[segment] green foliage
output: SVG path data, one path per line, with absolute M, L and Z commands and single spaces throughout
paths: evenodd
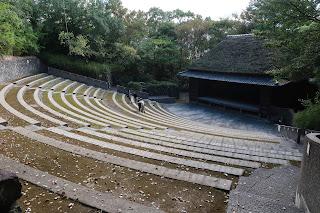
M 59 54 L 45 53 L 41 53 L 41 55 L 47 64 L 52 67 L 64 70 L 78 74 L 94 78 L 98 78 L 100 73 L 101 74 L 107 72 L 110 76 L 110 68 L 107 64 L 103 64 L 95 62 L 91 62 L 93 61 L 87 63 L 86 61 L 82 59 L 78 59 L 74 61 L 73 61 L 68 57 L 64 55 Z
M 304 100 L 300 100 L 302 104 L 302 105 L 306 107 L 306 109 L 295 114 L 294 119 L 294 125 L 304 129 L 316 130 L 320 130 L 320 91 L 318 91 L 315 96 L 313 100 L 309 99 Z
M 70 53 L 77 55 L 82 55 L 89 59 L 89 58 L 100 61 L 112 60 L 114 44 L 124 35 L 124 29 L 123 20 L 117 17 L 112 14 L 117 7 L 117 5 L 114 0 L 114 5 L 109 5 L 109 1 L 97 0 L 38 0 L 39 11 L 41 16 L 38 21 L 44 24 L 43 31 L 44 37 L 42 37 L 41 42 L 47 50 L 65 54 Z M 60 44 L 58 37 L 61 31 L 73 33 L 74 37 L 75 38 L 68 41 L 69 44 L 66 49 L 65 46 Z M 60 38 L 63 39 L 64 35 Z
M 6 3 L 0 2 L 0 30 L 1 34 L 0 39 L 0 55 L 16 55 L 31 54 L 39 52 L 39 47 L 37 42 L 38 40 L 38 35 L 32 30 L 31 23 L 23 19 L 27 14 L 17 8 L 13 7 L 13 6 Z M 22 1 L 23 0 L 19 0 L 18 3 Z
M 249 21 L 254 23 L 256 27 L 255 35 L 262 36 L 273 40 L 269 45 L 274 51 L 273 58 L 277 68 L 272 73 L 277 79 L 284 78 L 288 78 L 292 80 L 300 80 L 307 79 L 314 76 L 320 83 L 320 45 L 319 41 L 320 31 L 320 20 L 319 16 L 320 8 L 320 2 L 316 0 L 307 1 L 297 0 L 284 1 L 280 0 L 255 0 L 248 7 L 245 15 Z
M 138 82 L 136 82 L 130 81 L 127 86 L 128 88 L 133 90 L 140 91 L 141 91 L 142 87 L 142 85 Z
M 172 87 L 176 87 L 179 85 L 177 84 L 172 82 L 166 81 L 153 81 L 153 82 L 147 85 L 147 89 L 162 88 L 167 88 L 165 89 Z
M 316 130 L 320 130 L 320 104 L 318 103 L 319 104 L 315 104 L 308 108 L 295 114 L 294 119 L 294 125 L 296 125 L 298 127 L 305 129 Z
M 84 57 L 86 56 L 90 56 L 90 50 L 89 52 L 90 47 L 88 45 L 89 40 L 85 38 L 81 35 L 79 35 L 75 37 L 73 33 L 67 33 L 63 31 L 59 34 L 59 39 L 61 43 L 62 44 L 69 47 L 69 55 L 76 55 Z

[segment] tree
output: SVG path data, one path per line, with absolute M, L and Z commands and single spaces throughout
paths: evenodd
M 102 61 L 111 60 L 113 54 L 112 53 L 116 43 L 124 34 L 124 25 L 122 20 L 113 15 L 111 10 L 108 6 L 108 2 L 101 0 L 57 0 L 53 1 L 49 0 L 39 0 L 38 5 L 39 5 L 40 13 L 39 21 L 44 25 L 43 32 L 45 35 L 41 41 L 44 44 L 45 48 L 55 52 L 69 53 L 69 49 L 61 46 L 58 38 L 60 33 L 63 31 L 67 33 L 73 33 L 74 36 L 79 38 L 82 37 L 87 39 L 87 46 L 90 47 L 85 55 L 95 60 Z
M 155 80 L 162 81 L 171 80 L 176 77 L 179 70 L 179 53 L 177 48 L 174 42 L 167 38 L 164 37 L 160 39 L 149 39 L 145 40 L 139 48 L 139 54 L 141 58 L 141 62 L 144 66 L 144 70 L 143 73 L 147 74 L 151 74 Z
M 24 12 L 18 8 L 14 7 L 14 5 L 9 5 L 10 1 L 4 1 L 8 3 L 0 2 L 0 30 L 1 34 L 0 39 L 0 55 L 4 54 L 5 55 L 19 55 L 37 53 L 39 50 L 38 39 L 38 35 L 34 32 L 30 22 L 25 19 L 29 14 Z M 18 1 L 14 3 L 22 3 L 25 1 Z M 32 11 L 32 7 L 30 10 Z
M 121 39 L 124 44 L 128 45 L 137 46 L 141 40 L 148 36 L 148 28 L 146 24 L 145 13 L 142 11 L 132 11 L 128 13 L 127 13 L 124 18 L 125 32 L 124 36 Z
M 307 79 L 314 76 L 319 83 L 320 81 L 320 44 L 319 40 L 320 32 L 320 19 L 319 0 L 312 0 L 308 1 L 300 0 L 292 0 L 288 1 L 276 0 L 254 0 L 249 6 L 244 15 L 247 19 L 247 20 L 256 24 L 256 29 L 255 34 L 273 40 L 269 43 L 269 47 L 273 48 L 274 52 L 273 58 L 275 62 L 276 68 L 272 73 L 277 78 L 288 78 L 292 80 L 298 80 Z
M 176 32 L 180 49 L 183 55 L 184 55 L 192 62 L 194 61 L 203 55 L 209 48 L 209 22 L 205 21 L 201 19 L 195 19 L 182 24 L 178 27 L 178 28 Z

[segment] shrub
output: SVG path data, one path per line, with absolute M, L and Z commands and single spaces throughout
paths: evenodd
M 100 73 L 101 74 L 107 72 L 110 77 L 110 69 L 109 65 L 105 64 L 103 64 L 91 61 L 87 62 L 85 60 L 79 59 L 73 61 L 67 56 L 59 54 L 46 53 L 42 53 L 40 57 L 50 66 L 56 68 L 64 70 L 81 75 L 82 75 L 94 78 L 98 78 Z
M 132 90 L 140 91 L 142 89 L 142 85 L 138 82 L 136 82 L 130 81 L 127 86 L 128 86 L 129 89 L 134 89 Z
M 306 109 L 295 114 L 294 119 L 294 125 L 301 128 L 306 129 L 316 130 L 320 130 L 320 103 L 319 103 L 311 106 Z
M 172 87 L 177 87 L 179 86 L 175 83 L 166 81 L 154 81 L 146 87 L 148 88 L 146 89 L 151 89 L 164 88 L 166 89 Z

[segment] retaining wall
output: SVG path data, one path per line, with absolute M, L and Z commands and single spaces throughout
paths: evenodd
M 282 136 L 295 141 L 298 143 L 300 143 L 301 131 L 301 129 L 296 127 L 288 126 L 284 125 L 274 124 L 274 131 Z
M 42 64 L 38 58 L 33 56 L 25 57 L 20 57 L 6 56 L 8 57 L 4 57 L 4 59 L 0 60 L 0 82 L 5 82 L 21 78 L 30 75 L 46 72 L 46 67 Z
M 306 139 L 304 145 L 304 150 L 301 168 L 301 174 L 296 195 L 296 205 L 300 208 L 302 208 L 304 212 L 319 212 L 320 206 L 320 198 L 319 194 L 320 188 L 320 133 L 313 133 L 306 135 Z
M 84 76 L 69 72 L 54 68 L 50 67 L 48 67 L 48 74 L 60 77 L 74 81 L 87 84 L 87 85 L 97 87 L 108 90 L 110 88 L 110 84 L 107 82 L 99 80 Z
M 139 98 L 140 97 L 144 99 L 148 99 L 149 98 L 149 94 L 144 92 L 132 90 L 130 90 L 131 95 L 133 95 L 135 92 Z M 123 93 L 127 95 L 128 95 L 128 88 L 127 88 L 123 86 L 117 85 L 117 92 L 119 93 Z

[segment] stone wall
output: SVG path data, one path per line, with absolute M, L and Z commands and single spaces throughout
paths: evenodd
M 6 57 L 0 58 L 0 82 L 5 82 L 21 78 L 25 76 L 36 74 L 43 72 L 46 72 L 46 67 L 42 65 L 42 64 L 38 58 L 33 56 L 27 57 L 13 57 L 8 56 Z
M 140 97 L 144 99 L 148 99 L 149 98 L 149 94 L 145 92 L 140 91 L 130 90 L 131 95 L 133 95 L 135 92 L 139 98 Z M 117 91 L 118 93 L 122 93 L 128 95 L 128 88 L 127 88 L 123 86 L 117 85 Z
M 60 77 L 74 81 L 87 84 L 87 85 L 97 87 L 108 90 L 110 87 L 110 83 L 103 81 L 91 78 L 73 73 L 57 69 L 50 67 L 48 67 L 48 74 Z
M 320 134 L 318 133 L 307 134 L 304 146 L 304 150 L 301 168 L 301 174 L 298 187 L 296 194 L 296 205 L 300 208 L 305 212 L 319 212 L 320 206 L 320 198 L 319 194 L 320 188 Z

